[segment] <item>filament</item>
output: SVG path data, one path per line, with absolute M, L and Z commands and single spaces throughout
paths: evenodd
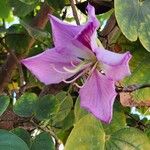
M 68 84 L 72 83 L 73 82 L 78 79 L 81 75 L 85 73 L 86 70 L 83 71 L 82 69 L 81 73 L 79 73 L 76 77 L 71 80 L 66 81 L 68 80 L 64 80 L 62 81 Z

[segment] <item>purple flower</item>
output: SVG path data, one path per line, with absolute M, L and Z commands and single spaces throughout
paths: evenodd
M 103 48 L 98 46 L 96 41 L 97 37 L 96 31 L 99 26 L 99 22 L 96 17 L 94 8 L 90 5 L 87 6 L 89 21 L 84 25 L 78 26 L 70 25 L 61 21 L 55 17 L 51 15 L 49 16 L 52 27 L 53 34 L 55 47 L 51 49 L 48 49 L 44 52 L 36 56 L 22 60 L 22 63 L 42 82 L 46 84 L 60 83 L 62 81 L 69 83 L 74 82 L 78 78 L 83 75 L 84 76 L 83 81 L 86 81 L 80 89 L 79 93 L 81 101 L 81 106 L 85 108 L 99 119 L 106 123 L 110 123 L 112 116 L 112 110 L 114 101 L 117 94 L 115 90 L 115 82 L 122 79 L 126 76 L 130 75 L 130 71 L 128 63 L 131 57 L 131 53 L 127 52 L 123 54 L 119 54 L 106 50 Z

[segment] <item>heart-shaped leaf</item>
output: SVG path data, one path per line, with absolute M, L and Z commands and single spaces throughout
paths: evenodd
M 148 0 L 115 0 L 115 13 L 118 24 L 123 33 L 129 40 L 134 41 L 136 41 L 138 37 L 139 38 L 143 46 L 149 51 L 150 51 L 150 8 L 150 1 Z

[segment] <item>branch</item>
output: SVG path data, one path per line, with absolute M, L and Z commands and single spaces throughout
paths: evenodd
M 76 9 L 76 7 L 74 3 L 74 0 L 70 0 L 70 2 L 72 9 L 73 15 L 75 19 L 77 25 L 81 25 L 80 24 L 78 16 Z
M 8 83 L 11 78 L 11 75 L 13 71 L 16 67 L 17 63 L 16 59 L 13 55 L 9 55 L 6 61 L 0 69 L 0 93 L 2 92 L 5 87 Z M 37 28 L 43 29 L 45 26 L 48 20 L 48 14 L 51 13 L 52 13 L 52 8 L 46 3 L 44 3 L 40 11 L 36 17 L 35 17 L 31 23 L 31 25 Z M 33 38 L 31 38 L 28 43 L 26 50 L 28 51 L 33 45 L 35 41 Z M 19 60 L 25 57 L 25 54 L 24 54 L 17 56 L 18 61 Z
M 131 92 L 141 89 L 145 88 L 149 88 L 150 86 L 150 84 L 148 83 L 146 84 L 138 84 L 130 85 L 126 87 L 117 87 L 116 91 L 119 93 L 120 92 Z

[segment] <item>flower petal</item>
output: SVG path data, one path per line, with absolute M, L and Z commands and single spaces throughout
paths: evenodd
M 76 73 L 73 73 L 65 72 L 64 67 L 72 69 L 73 67 L 72 63 L 74 64 L 78 64 L 79 62 L 80 61 L 74 58 L 69 55 L 63 54 L 58 53 L 55 48 L 52 49 L 46 50 L 46 51 L 40 54 L 33 57 L 28 58 L 21 61 L 38 79 L 42 82 L 46 84 L 58 83 L 64 80 L 69 78 L 75 74 Z
M 82 25 L 78 26 L 72 25 L 65 23 L 57 18 L 51 15 L 49 15 L 51 24 L 52 26 L 53 35 L 55 47 L 64 47 L 68 48 L 70 54 L 80 58 L 87 59 L 91 58 L 92 54 L 88 48 L 83 45 L 83 44 L 78 42 L 74 37 L 80 33 L 85 27 L 87 25 Z M 59 49 L 59 53 L 60 51 L 62 49 Z
M 103 64 L 103 70 L 107 77 L 113 80 L 117 81 L 122 79 L 126 76 L 129 76 L 131 74 L 129 66 L 129 60 L 130 60 L 132 56 L 131 56 L 130 52 L 127 52 L 123 54 L 120 54 L 109 51 L 102 48 L 97 48 L 95 52 L 96 52 L 97 59 Z
M 115 86 L 114 81 L 107 79 L 107 77 L 103 75 L 99 72 L 96 70 L 94 70 L 92 74 L 81 89 L 80 90 L 79 92 L 81 101 L 81 106 L 85 108 L 99 119 L 106 123 L 110 123 L 110 122 L 112 118 L 113 106 L 114 101 L 117 94 L 115 91 Z
M 85 28 L 76 36 L 76 39 L 82 43 L 84 45 L 90 49 L 94 51 L 95 48 L 97 48 L 96 37 L 97 39 L 97 33 L 96 31 L 100 25 L 100 24 L 95 15 L 95 10 L 93 6 L 89 4 L 88 3 L 87 10 L 89 18 L 89 19 L 86 25 L 85 24 Z
M 59 19 L 52 15 L 49 15 L 49 17 L 52 27 L 53 37 L 54 41 L 54 45 L 57 47 L 64 46 L 62 45 L 66 44 L 72 40 L 77 34 L 81 32 L 82 29 L 83 31 L 84 26 L 77 26 L 68 24 Z

